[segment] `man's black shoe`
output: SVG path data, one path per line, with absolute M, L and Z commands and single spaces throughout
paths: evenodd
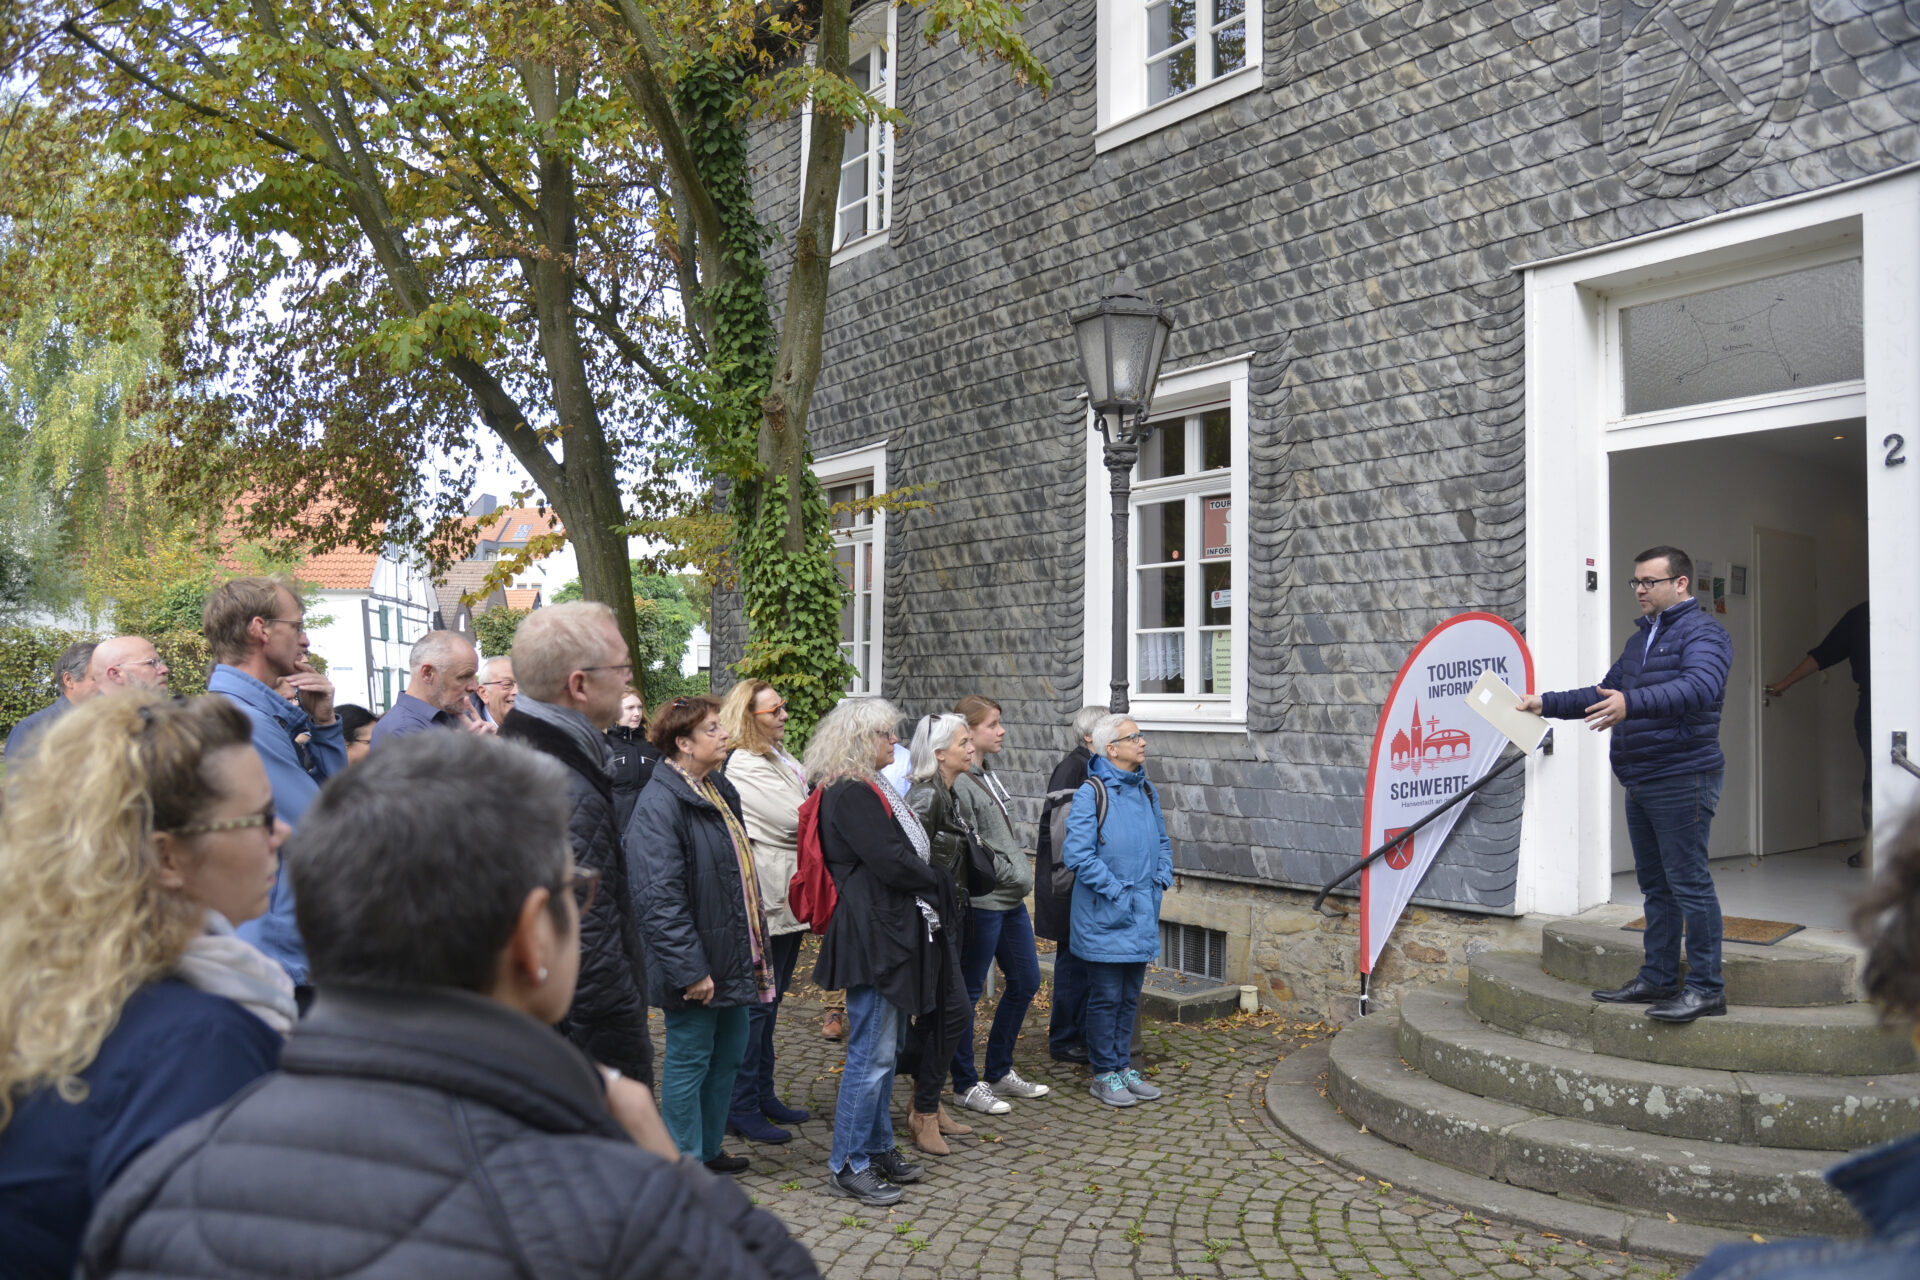
M 1679 995 L 1683 989 L 1679 986 L 1668 988 L 1658 987 L 1637 976 L 1623 987 L 1607 990 L 1595 990 L 1591 992 L 1593 1000 L 1604 1003 L 1652 1003 L 1670 1000 Z
M 837 1194 L 854 1198 L 862 1203 L 878 1207 L 884 1207 L 897 1203 L 903 1196 L 901 1189 L 885 1180 L 871 1163 L 868 1168 L 856 1172 L 850 1168 L 829 1175 L 830 1188 Z
M 1724 1016 L 1727 1011 L 1724 996 L 1709 997 L 1695 987 L 1684 987 L 1677 996 L 1654 1005 L 1645 1013 L 1648 1018 L 1668 1023 L 1689 1023 L 1702 1016 Z
M 723 1174 L 737 1174 L 748 1169 L 750 1162 L 747 1157 L 722 1154 L 705 1162 L 705 1166 L 713 1172 Z
M 1073 1064 L 1086 1065 L 1089 1061 L 1089 1053 L 1085 1045 L 1074 1045 L 1060 1051 L 1050 1051 L 1050 1056 L 1056 1061 Z
M 869 1156 L 870 1166 L 889 1182 L 898 1185 L 910 1184 L 921 1180 L 924 1171 L 922 1167 L 907 1160 L 896 1148 Z

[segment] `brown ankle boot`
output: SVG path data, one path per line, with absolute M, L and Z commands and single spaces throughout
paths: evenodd
M 909 1114 L 909 1127 L 913 1143 L 920 1150 L 928 1154 L 939 1156 L 950 1155 L 950 1149 L 941 1136 L 936 1113 L 920 1113 L 916 1111 Z
M 962 1136 L 971 1134 L 973 1130 L 971 1126 L 956 1121 L 946 1112 L 944 1104 L 939 1104 L 936 1114 L 939 1133 L 950 1136 Z

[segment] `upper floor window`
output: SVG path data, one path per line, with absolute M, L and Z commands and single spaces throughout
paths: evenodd
M 1097 110 L 1096 151 L 1103 151 L 1146 135 L 1260 87 L 1261 0 L 1098 0 Z
M 847 134 L 836 198 L 834 249 L 836 258 L 849 257 L 884 243 L 891 220 L 895 136 L 892 124 L 870 119 L 854 126 Z M 849 76 L 854 84 L 890 109 L 896 104 L 893 59 L 898 18 L 892 5 L 871 7 L 853 16 Z M 802 115 L 802 187 L 807 168 L 812 113 Z
M 1149 103 L 1159 103 L 1246 65 L 1247 43 L 1246 0 L 1158 0 L 1147 5 L 1147 79 Z

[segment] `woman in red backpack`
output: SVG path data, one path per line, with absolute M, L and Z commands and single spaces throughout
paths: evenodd
M 881 779 L 879 770 L 892 762 L 899 712 L 880 698 L 848 698 L 839 703 L 816 727 L 804 757 L 809 781 L 820 789 L 819 830 L 821 850 L 840 897 L 821 947 L 813 979 L 822 988 L 847 990 L 847 1053 L 836 1108 L 830 1160 L 830 1189 L 870 1205 L 887 1206 L 901 1199 L 900 1184 L 918 1180 L 923 1172 L 896 1151 L 889 1107 L 893 1075 L 908 1020 L 933 1009 L 942 972 L 940 930 L 960 920 L 952 879 L 931 865 L 929 836 L 903 798 Z

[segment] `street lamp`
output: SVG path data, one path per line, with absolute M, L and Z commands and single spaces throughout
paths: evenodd
M 1129 709 L 1129 568 L 1128 545 L 1130 478 L 1141 448 L 1152 434 L 1147 417 L 1167 339 L 1173 329 L 1170 317 L 1150 300 L 1133 292 L 1125 276 L 1116 277 L 1094 307 L 1071 317 L 1081 374 L 1104 444 L 1104 462 L 1109 471 L 1112 508 L 1113 646 L 1110 712 L 1124 715 Z

